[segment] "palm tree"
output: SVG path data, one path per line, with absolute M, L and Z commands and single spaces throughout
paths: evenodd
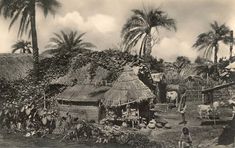
M 125 50 L 128 51 L 132 49 L 138 42 L 138 41 L 142 40 L 141 42 L 141 46 L 139 51 L 139 55 L 140 57 L 143 55 L 148 55 L 148 57 L 151 53 L 153 37 L 154 30 L 156 32 L 161 27 L 165 28 L 169 30 L 173 29 L 176 30 L 176 26 L 175 21 L 174 19 L 168 17 L 168 15 L 163 11 L 159 9 L 140 10 L 136 9 L 132 10 L 133 14 L 127 21 L 124 25 L 121 32 L 121 35 L 123 39 L 123 42 Z M 153 31 L 151 30 L 154 29 Z
M 47 47 L 53 48 L 52 52 L 62 54 L 68 54 L 72 52 L 77 52 L 75 51 L 85 49 L 90 49 L 95 47 L 92 43 L 88 42 L 84 42 L 83 37 L 86 34 L 84 33 L 79 34 L 77 31 L 71 31 L 67 32 L 63 31 L 60 31 L 60 33 L 54 33 L 54 37 L 50 38 L 50 42 L 48 46 Z
M 57 8 L 60 7 L 60 3 L 56 0 L 1 0 L 0 3 L 0 12 L 7 20 L 7 18 L 11 18 L 11 22 L 9 28 L 10 29 L 17 20 L 20 19 L 20 23 L 18 33 L 18 37 L 20 37 L 25 33 L 29 31 L 29 36 L 31 36 L 32 40 L 33 55 L 34 61 L 34 71 L 36 79 L 38 79 L 39 69 L 38 65 L 39 61 L 39 53 L 37 37 L 36 24 L 36 7 L 41 8 L 44 13 L 45 17 L 50 13 L 55 14 Z
M 211 28 L 211 30 L 205 33 L 202 33 L 198 35 L 196 42 L 193 46 L 194 47 L 199 49 L 197 50 L 201 50 L 204 49 L 204 56 L 207 58 L 211 57 L 211 56 L 214 51 L 214 63 L 218 63 L 217 62 L 218 57 L 217 56 L 219 48 L 219 42 L 222 42 L 226 44 L 230 43 L 231 38 L 229 35 L 230 31 L 229 26 L 228 28 L 225 24 L 219 25 L 215 20 L 215 22 L 210 24 Z
M 14 44 L 12 46 L 12 53 L 14 53 L 19 50 L 21 50 L 19 51 L 23 53 L 27 53 L 31 54 L 32 53 L 31 48 L 32 50 L 31 43 L 28 41 L 21 40 L 19 41 L 18 41 Z
M 177 60 L 173 63 L 173 65 L 177 70 L 177 71 L 179 74 L 182 70 L 184 68 L 190 64 L 191 62 L 188 57 L 184 56 L 179 56 L 175 59 Z
M 211 63 L 207 63 L 209 62 L 203 64 L 199 64 L 196 66 L 195 73 L 196 71 L 197 75 L 201 75 L 204 78 L 206 78 L 206 82 L 208 85 L 209 81 L 209 78 L 212 78 L 213 80 L 217 80 L 218 78 L 219 77 L 217 64 Z

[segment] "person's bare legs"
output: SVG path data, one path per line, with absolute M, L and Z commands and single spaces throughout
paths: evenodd
M 178 143 L 179 148 L 183 148 L 181 146 L 182 142 L 180 140 Z
M 189 144 L 185 142 L 181 142 L 181 146 L 180 144 L 181 147 L 178 148 L 190 148 L 190 144 Z
M 181 113 L 182 120 L 183 121 L 178 124 L 186 124 L 187 122 L 185 118 L 185 113 Z

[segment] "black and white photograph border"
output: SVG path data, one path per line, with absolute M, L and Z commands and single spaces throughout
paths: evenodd
M 0 0 L 0 122 L 0 148 L 59 148 L 63 147 L 96 148 L 235 148 L 235 52 L 234 48 L 235 10 L 235 1 L 227 0 L 96 0 Z

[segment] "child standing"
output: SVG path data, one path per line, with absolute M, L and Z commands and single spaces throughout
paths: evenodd
M 185 118 L 185 112 L 187 107 L 186 102 L 186 89 L 184 88 L 182 88 L 181 92 L 182 96 L 180 100 L 179 107 L 178 105 L 178 110 L 180 113 L 182 118 L 182 122 L 178 123 L 181 124 L 187 124 L 187 122 Z

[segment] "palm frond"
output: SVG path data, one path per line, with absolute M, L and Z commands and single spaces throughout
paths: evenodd
M 83 48 L 88 49 L 97 47 L 93 44 L 89 42 L 84 42 L 80 44 L 75 48 L 80 48 L 78 47 L 85 49 Z
M 58 33 L 54 33 L 54 36 L 49 39 L 49 43 L 47 47 L 52 47 L 59 50 L 64 51 L 60 53 L 71 52 L 72 52 L 76 50 L 83 49 L 90 49 L 95 47 L 92 43 L 88 42 L 84 42 L 83 40 L 83 36 L 86 34 L 84 33 L 79 34 L 77 31 L 71 31 L 67 32 L 62 30 L 58 35 Z
M 209 45 L 211 46 L 208 46 L 205 50 L 203 54 L 203 58 L 208 59 L 206 60 L 211 60 L 213 52 L 213 45 Z
M 0 3 L 0 14 L 4 16 L 6 18 L 11 18 L 11 21 L 9 27 L 10 30 L 19 18 L 20 20 L 18 32 L 18 37 L 20 37 L 24 34 L 22 33 L 26 33 L 30 30 L 29 25 L 31 21 L 30 18 L 30 16 L 35 9 L 34 5 L 38 6 L 43 9 L 45 16 L 49 13 L 50 13 L 54 14 L 56 9 L 59 7 L 60 7 L 60 3 L 56 0 L 34 0 L 36 1 L 28 0 L 1 0 Z
M 37 0 L 37 3 L 36 3 L 38 7 L 42 9 L 43 12 L 45 17 L 50 13 L 53 15 L 55 15 L 56 12 L 59 7 L 61 7 L 61 5 L 59 1 L 57 0 Z
M 25 53 L 32 53 L 31 50 L 31 43 L 28 41 L 20 40 L 18 41 L 11 46 L 12 50 L 12 53 L 14 53 L 19 50 L 22 50 L 24 54 Z
M 131 48 L 132 48 L 137 44 L 139 40 L 142 36 L 144 33 L 143 32 L 139 32 L 136 34 L 132 34 L 133 37 L 130 37 L 128 41 L 126 42 L 124 48 L 125 46 L 124 50 L 128 52 L 129 52 Z
M 214 21 L 214 22 L 210 24 L 210 25 L 212 29 L 212 30 L 217 31 L 218 31 L 220 27 L 219 26 L 217 21 Z
M 21 13 L 21 11 L 18 11 L 14 17 L 13 17 L 11 22 L 9 26 L 9 31 L 11 29 L 13 25 L 19 17 Z
M 166 29 L 169 30 L 176 30 L 176 24 L 174 19 L 168 17 L 168 15 L 163 11 L 159 9 L 155 9 L 145 10 L 134 9 L 133 11 L 132 9 L 133 14 L 122 27 L 121 35 L 124 47 L 125 47 L 125 51 L 128 51 L 135 46 L 136 46 L 139 40 L 143 40 L 142 41 L 139 53 L 142 53 L 142 49 L 146 48 L 142 46 L 150 46 L 145 43 L 144 39 L 145 39 L 144 35 L 151 33 L 151 29 L 153 28 L 157 29 L 161 27 Z
M 214 22 L 210 24 L 211 28 L 211 30 L 205 33 L 203 33 L 199 34 L 196 41 L 193 45 L 193 47 L 198 48 L 198 50 L 200 50 L 204 49 L 204 57 L 208 58 L 212 58 L 211 57 L 213 51 L 215 55 L 214 62 L 217 62 L 217 55 L 216 57 L 217 52 L 214 52 L 213 49 L 218 49 L 214 47 L 220 46 L 219 45 L 219 42 L 224 42 L 222 43 L 229 44 L 231 41 L 231 37 L 229 36 L 230 30 L 225 24 L 219 25 L 217 21 L 214 21 Z

